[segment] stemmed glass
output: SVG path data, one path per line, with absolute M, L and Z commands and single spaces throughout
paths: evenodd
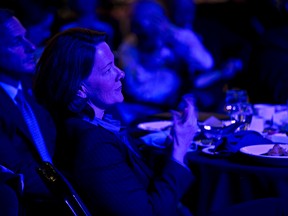
M 226 93 L 225 105 L 225 109 L 229 116 L 232 123 L 239 122 L 244 122 L 243 126 L 239 128 L 241 129 L 239 130 L 247 130 L 252 120 L 253 112 L 253 106 L 248 101 L 248 95 L 246 91 L 247 90 L 228 90 Z
M 230 113 L 230 117 L 232 121 L 239 122 L 244 122 L 243 127 L 239 128 L 243 130 L 248 130 L 250 124 L 251 124 L 253 113 L 253 108 L 251 104 L 249 103 L 236 103 L 238 104 L 233 104 L 232 109 Z

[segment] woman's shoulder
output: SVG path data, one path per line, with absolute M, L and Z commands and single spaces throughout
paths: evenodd
M 112 148 L 110 147 L 116 148 L 114 147 L 119 148 L 121 142 L 116 136 L 113 132 L 110 131 L 99 125 L 95 125 L 84 120 L 80 118 L 68 118 L 70 119 L 66 119 L 65 124 L 58 135 L 59 139 L 62 137 L 66 138 L 64 139 L 69 141 L 69 143 L 74 143 L 75 147 L 81 145 L 81 148 L 87 149 L 86 148 L 92 149 L 91 145 L 94 148 Z
M 91 134 L 94 136 L 100 136 L 102 137 L 106 135 L 109 136 L 111 136 L 111 132 L 108 130 L 98 125 L 93 124 L 80 118 L 74 117 L 65 119 L 64 126 L 67 132 L 68 131 L 69 131 L 74 134 L 82 134 L 86 136 L 90 134 Z
M 69 146 L 74 146 L 78 153 L 82 152 L 93 152 L 94 155 L 99 154 L 99 158 L 103 152 L 114 152 L 119 152 L 123 153 L 126 152 L 125 148 L 121 140 L 112 132 L 102 126 L 93 124 L 87 121 L 80 118 L 68 118 L 65 123 L 66 124 L 64 133 L 60 134 L 68 139 Z

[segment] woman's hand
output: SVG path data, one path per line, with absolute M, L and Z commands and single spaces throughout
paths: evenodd
M 182 113 L 175 111 L 171 111 L 172 113 L 174 125 L 173 126 L 170 137 L 171 138 L 173 142 L 172 155 L 173 158 L 181 163 L 185 162 L 184 161 L 184 158 L 193 140 L 194 136 L 197 131 L 197 121 L 193 100 L 190 96 L 184 96 L 183 99 L 185 106 Z

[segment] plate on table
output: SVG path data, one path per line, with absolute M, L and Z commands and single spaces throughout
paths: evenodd
M 138 124 L 137 127 L 140 129 L 150 131 L 162 131 L 170 128 L 172 125 L 173 124 L 172 121 L 154 121 L 152 122 L 146 122 Z
M 203 153 L 209 156 L 218 157 L 229 157 L 231 154 L 231 152 L 225 150 L 217 151 L 213 150 L 215 149 L 215 146 L 213 145 L 210 146 L 202 149 L 202 153 Z
M 200 140 L 197 140 L 193 141 L 193 145 L 194 144 L 201 148 L 201 149 L 212 146 L 213 145 L 214 147 L 213 143 L 213 139 L 204 139 Z
M 275 144 L 259 144 L 257 145 L 252 145 L 243 147 L 240 149 L 240 153 L 251 158 L 252 159 L 257 162 L 273 165 L 286 166 L 288 166 L 288 156 L 277 156 L 267 155 L 267 152 L 275 146 Z M 288 145 L 283 144 L 279 144 L 280 146 L 281 147 L 287 151 L 288 149 Z
M 215 152 L 214 150 L 215 146 L 213 145 L 210 146 L 202 149 L 202 151 L 203 153 L 209 155 L 214 155 L 214 156 L 219 154 L 219 152 Z

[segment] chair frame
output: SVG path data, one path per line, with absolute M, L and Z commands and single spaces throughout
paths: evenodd
M 73 214 L 75 216 L 91 216 L 87 208 L 73 187 L 66 177 L 58 170 L 55 166 L 48 162 L 43 162 L 42 164 L 37 170 L 38 173 L 42 179 L 51 191 L 51 192 L 57 196 L 61 196 L 59 197 L 62 198 Z

